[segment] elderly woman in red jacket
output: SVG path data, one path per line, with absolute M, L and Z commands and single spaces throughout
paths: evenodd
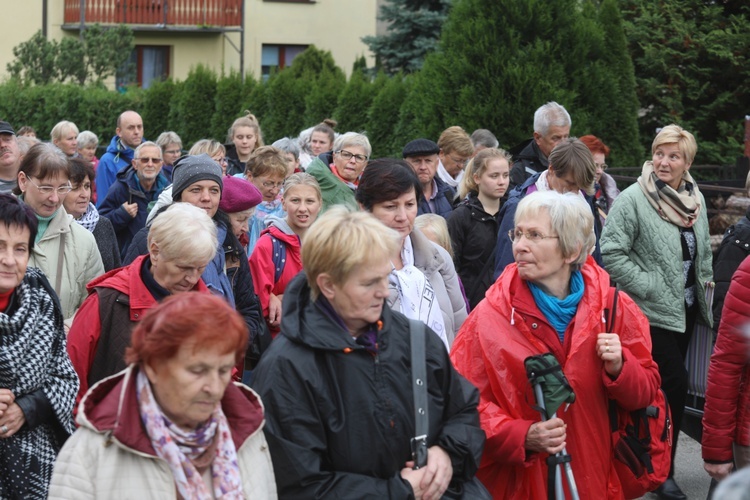
M 581 499 L 623 498 L 622 487 L 612 465 L 613 455 L 608 415 L 608 399 L 614 399 L 623 409 L 633 410 L 647 406 L 656 395 L 660 382 L 657 365 L 651 359 L 648 321 L 634 303 L 625 293 L 620 293 L 612 333 L 606 333 L 605 318 L 611 295 L 609 276 L 588 256 L 595 243 L 592 210 L 580 196 L 547 191 L 530 194 L 521 201 L 515 214 L 515 226 L 510 232 L 515 262 L 507 267 L 463 325 L 452 347 L 451 355 L 455 368 L 480 390 L 480 421 L 487 438 L 478 476 L 496 499 L 548 499 L 546 457 L 566 448 L 572 458 L 571 465 Z M 557 417 L 543 422 L 535 408 L 524 365 L 525 358 L 549 352 L 556 357 L 576 395 L 576 401 Z
M 722 480 L 732 471 L 733 467 L 742 468 L 750 465 L 750 356 L 747 333 L 750 322 L 750 310 L 747 305 L 750 300 L 750 256 L 742 262 L 734 274 L 725 299 L 715 347 L 710 362 L 703 421 L 702 451 L 704 467 L 713 479 Z

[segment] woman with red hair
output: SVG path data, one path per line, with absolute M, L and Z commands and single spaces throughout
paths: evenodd
M 593 135 L 586 135 L 578 139 L 585 144 L 591 152 L 593 156 L 596 168 L 595 179 L 595 187 L 596 191 L 594 195 L 597 213 L 603 227 L 606 220 L 609 209 L 612 205 L 617 197 L 620 193 L 614 180 L 610 175 L 605 172 L 607 165 L 605 161 L 610 153 L 610 148 L 600 139 Z
M 248 333 L 242 317 L 223 299 L 209 294 L 185 293 L 171 296 L 147 313 L 133 333 L 131 346 L 126 352 L 127 369 L 94 385 L 83 399 L 77 418 L 79 428 L 64 446 L 55 465 L 49 498 L 175 498 L 220 498 L 225 499 L 276 498 L 276 486 L 268 447 L 262 430 L 264 423 L 263 407 L 257 394 L 246 386 L 230 383 L 232 368 L 244 357 Z

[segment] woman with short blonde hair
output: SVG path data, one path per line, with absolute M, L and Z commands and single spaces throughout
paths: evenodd
M 77 137 L 79 133 L 78 127 L 72 121 L 63 121 L 59 122 L 51 129 L 51 142 L 69 157 L 77 156 Z

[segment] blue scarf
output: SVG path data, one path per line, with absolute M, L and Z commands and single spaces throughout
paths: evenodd
M 231 283 L 225 271 L 225 256 L 223 246 L 223 242 L 227 234 L 227 229 L 223 224 L 217 223 L 216 225 L 219 244 L 215 257 L 208 264 L 201 277 L 208 288 L 215 294 L 224 297 L 233 307 L 235 304 L 233 291 Z
M 527 282 L 537 306 L 557 332 L 561 343 L 563 343 L 565 330 L 573 318 L 577 310 L 578 305 L 584 293 L 584 283 L 581 271 L 575 271 L 571 274 L 570 285 L 570 292 L 568 296 L 561 300 L 556 297 L 548 295 L 531 282 Z

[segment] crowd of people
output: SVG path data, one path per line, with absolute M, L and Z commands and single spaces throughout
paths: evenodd
M 551 456 L 570 456 L 567 498 L 625 498 L 616 469 L 609 415 L 612 403 L 629 411 L 647 407 L 663 389 L 672 415 L 672 468 L 655 493 L 666 500 L 687 498 L 674 479 L 675 455 L 687 393 L 686 355 L 695 323 L 713 326 L 719 334 L 709 373 L 703 449 L 706 470 L 717 482 L 750 463 L 750 365 L 743 329 L 750 321 L 745 305 L 750 293 L 750 215 L 730 228 L 712 264 L 706 202 L 690 172 L 698 146 L 692 134 L 675 124 L 660 129 L 637 182 L 621 192 L 606 170 L 610 148 L 597 136 L 570 137 L 571 116 L 562 105 L 549 101 L 534 113 L 532 139 L 505 151 L 490 130 L 447 127 L 437 139 L 405 138 L 401 158 L 374 158 L 366 132 L 337 132 L 332 119 L 266 146 L 258 118 L 248 112 L 233 121 L 224 143 L 205 137 L 186 151 L 178 133 L 163 130 L 152 143 L 137 111 L 122 111 L 105 154 L 97 158 L 98 136 L 61 120 L 43 143 L 32 128 L 0 125 L 0 498 L 493 498 L 550 499 Z M 548 418 L 540 417 L 524 362 L 546 353 L 557 361 L 576 400 Z

